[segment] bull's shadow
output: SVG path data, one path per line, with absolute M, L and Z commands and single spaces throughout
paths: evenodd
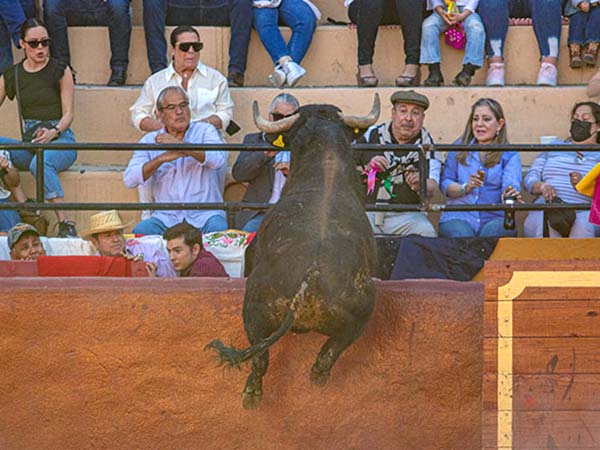
M 371 276 L 376 260 L 374 236 L 364 209 L 364 193 L 352 155 L 351 140 L 358 131 L 366 129 L 378 120 L 380 109 L 379 97 L 376 93 L 371 112 L 366 117 L 344 116 L 337 107 L 330 105 L 305 105 L 292 116 L 272 123 L 259 114 L 257 103 L 253 103 L 254 121 L 259 129 L 270 134 L 280 134 L 292 154 L 290 173 L 278 203 L 268 211 L 258 231 L 258 239 L 254 249 L 253 268 L 247 280 L 243 309 L 244 326 L 251 346 L 242 350 L 225 346 L 219 339 L 209 343 L 206 349 L 215 349 L 222 364 L 237 366 L 252 358 L 252 369 L 243 392 L 243 408 L 257 408 L 262 396 L 262 379 L 266 372 L 269 360 L 268 348 L 289 331 L 300 332 L 314 331 L 329 336 L 319 353 L 311 370 L 311 381 L 317 385 L 325 384 L 339 355 L 361 335 L 374 309 L 375 291 Z

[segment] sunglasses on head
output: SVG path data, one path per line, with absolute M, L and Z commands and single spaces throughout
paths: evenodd
M 190 48 L 192 48 L 194 52 L 198 52 L 203 49 L 203 43 L 201 42 L 180 42 L 182 43 L 178 43 L 178 49 L 184 52 L 188 52 Z
M 43 48 L 47 48 L 50 43 L 51 39 L 50 38 L 46 38 L 41 40 L 37 40 L 25 41 L 25 43 L 31 48 L 39 48 L 41 44 L 42 49 Z
M 271 114 L 273 118 L 273 121 L 278 121 L 288 117 L 291 117 L 294 113 L 287 115 L 282 114 L 273 112 Z

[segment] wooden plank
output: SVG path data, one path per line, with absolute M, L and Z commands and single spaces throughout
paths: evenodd
M 600 373 L 600 338 L 513 338 L 513 374 L 591 374 Z M 484 355 L 484 373 L 497 373 L 497 339 L 484 339 L 483 349 Z
M 513 445 L 512 450 L 556 450 L 560 449 L 579 450 L 598 450 L 600 446 L 600 411 L 554 411 L 552 412 L 515 412 L 513 420 Z M 497 412 L 493 411 L 483 411 L 482 448 L 498 448 L 496 444 L 497 440 L 496 432 Z
M 514 411 L 583 410 L 600 411 L 600 374 L 585 374 L 581 375 L 513 375 L 513 407 Z M 483 408 L 489 410 L 497 410 L 497 374 L 484 374 L 483 387 Z
M 506 285 L 512 277 L 512 273 L 516 271 L 553 271 L 557 272 L 566 271 L 600 271 L 600 260 L 558 260 L 554 261 L 487 261 L 485 264 L 485 278 L 484 297 L 486 301 L 497 301 L 498 297 L 498 287 Z
M 512 330 L 512 337 L 600 337 L 600 300 L 576 300 L 568 301 L 554 300 L 521 302 L 520 300 L 514 302 L 512 312 L 513 321 Z M 491 303 L 484 305 L 484 337 L 498 337 L 498 303 Z

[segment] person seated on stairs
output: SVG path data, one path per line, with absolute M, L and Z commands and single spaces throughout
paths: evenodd
M 68 26 L 107 26 L 109 34 L 111 53 L 110 65 L 111 73 L 107 86 L 120 86 L 126 83 L 132 26 L 130 8 L 130 0 L 44 0 L 44 17 L 52 40 L 51 45 L 52 56 L 65 65 L 71 65 L 68 35 Z M 95 44 L 91 39 L 86 44 L 90 54 Z
M 505 46 L 505 42 L 509 24 L 509 18 L 531 18 L 541 57 L 541 63 L 537 80 L 537 85 L 548 86 L 556 86 L 558 74 L 557 68 L 562 20 L 562 7 L 561 0 L 479 0 L 479 13 L 486 28 L 486 54 L 489 66 L 486 77 L 486 86 L 504 86 L 504 62 L 503 57 Z
M 44 256 L 46 253 L 41 241 L 39 231 L 31 225 L 23 223 L 17 223 L 7 232 L 7 244 L 9 248 L 11 260 L 21 260 L 32 261 L 37 260 L 39 256 Z
M 584 0 L 569 0 L 565 8 L 565 16 L 569 17 L 569 27 L 568 42 L 571 68 L 581 68 L 584 64 L 588 66 L 595 67 L 597 55 L 600 47 L 600 2 L 597 0 L 590 1 Z
M 230 87 L 240 87 L 244 85 L 244 73 L 246 69 L 248 50 L 252 27 L 252 21 L 251 0 L 143 0 L 143 20 L 149 66 L 152 73 L 156 73 L 166 68 L 167 64 L 166 58 L 167 48 L 165 37 L 165 25 L 229 26 L 231 31 L 229 46 L 228 81 Z
M 19 172 L 13 167 L 11 162 L 9 152 L 4 150 L 0 150 L 0 203 L 6 203 L 9 201 L 11 194 L 11 189 L 17 188 L 19 186 L 20 180 Z M 15 210 L 0 210 L 0 233 L 8 231 L 12 227 L 21 221 L 19 215 Z
M 404 72 L 395 79 L 396 86 L 418 86 L 420 82 L 420 68 L 419 64 L 421 39 L 421 28 L 423 20 L 423 0 L 345 0 L 345 4 L 348 8 L 348 15 L 351 22 L 357 25 L 358 55 L 358 65 L 357 82 L 359 87 L 375 87 L 379 83 L 372 66 L 376 39 L 379 25 L 400 24 L 404 41 L 405 67 Z
M 476 11 L 479 0 L 458 0 L 454 1 L 434 0 L 427 0 L 427 8 L 434 11 L 423 23 L 422 30 L 420 63 L 428 65 L 429 75 L 424 82 L 424 86 L 440 86 L 444 84 L 444 79 L 440 67 L 440 42 L 439 35 L 450 28 L 462 24 L 467 38 L 462 70 L 453 78 L 453 84 L 459 86 L 469 86 L 476 70 L 483 66 L 483 52 L 485 41 L 485 33 L 483 23 Z
M 275 65 L 273 72 L 268 77 L 269 81 L 274 87 L 281 88 L 285 86 L 294 87 L 307 71 L 300 65 L 310 46 L 320 13 L 316 6 L 308 0 L 252 0 L 254 25 L 257 31 L 261 41 Z M 290 27 L 292 31 L 291 39 L 286 43 L 279 29 L 280 22 Z

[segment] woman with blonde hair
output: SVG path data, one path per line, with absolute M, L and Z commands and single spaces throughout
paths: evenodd
M 440 185 L 442 192 L 447 198 L 447 205 L 484 205 L 504 202 L 508 197 L 520 202 L 521 168 L 520 153 L 513 151 L 468 151 L 450 152 L 447 156 Z M 443 212 L 440 219 L 439 235 L 443 237 L 461 237 L 516 236 L 516 229 L 504 229 L 504 213 L 500 211 L 466 211 L 464 212 Z M 474 103 L 462 136 L 456 144 L 508 144 L 506 120 L 501 105 L 495 100 L 483 97 Z

